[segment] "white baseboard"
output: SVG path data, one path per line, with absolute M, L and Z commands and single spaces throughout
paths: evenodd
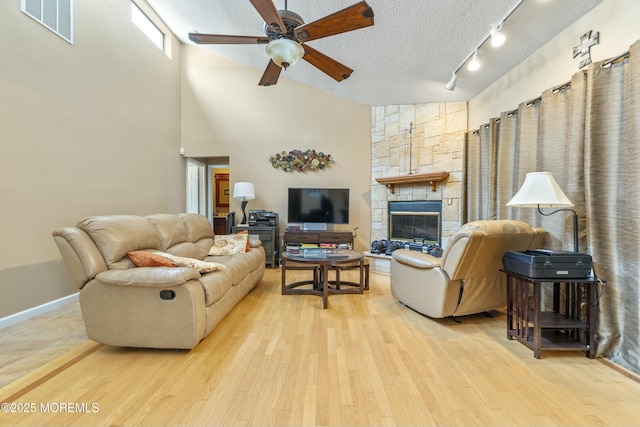
M 79 293 L 75 293 L 68 296 L 57 299 L 46 303 L 2 318 L 0 318 L 0 329 L 10 326 L 36 316 L 53 310 L 76 301 L 78 300 Z

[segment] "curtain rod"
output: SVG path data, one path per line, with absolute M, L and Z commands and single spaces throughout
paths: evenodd
M 565 89 L 567 89 L 571 87 L 571 81 L 570 81 L 563 84 L 557 86 L 551 89 L 551 92 L 555 94 Z
M 526 102 L 526 106 L 530 107 L 542 101 L 542 97 L 540 96 L 538 97 Z
M 621 62 L 630 57 L 630 52 L 628 49 L 627 51 L 617 56 L 604 61 L 600 64 L 600 67 L 605 68 L 610 66 L 615 63 Z
M 601 62 L 600 67 L 605 68 L 610 66 L 613 64 L 621 62 L 625 60 L 630 57 L 630 51 L 628 50 L 618 55 L 608 59 Z M 553 93 L 557 93 L 563 90 L 571 87 L 571 81 L 570 81 L 563 84 L 553 87 L 552 90 Z M 538 97 L 526 102 L 526 106 L 530 107 L 542 101 L 542 96 Z M 504 113 L 510 117 L 518 114 L 518 108 Z M 490 123 L 485 123 L 482 127 L 488 127 Z M 479 134 L 479 130 L 475 130 L 472 134 Z M 587 70 L 585 70 L 583 74 L 588 75 Z

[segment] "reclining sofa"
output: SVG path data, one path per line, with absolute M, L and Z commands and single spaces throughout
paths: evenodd
M 52 234 L 73 281 L 80 290 L 79 300 L 87 334 L 90 339 L 113 346 L 154 348 L 191 349 L 212 331 L 227 313 L 262 279 L 265 269 L 265 252 L 259 240 L 250 240 L 250 250 L 245 253 L 208 256 L 215 240 L 212 226 L 206 217 L 196 214 L 157 214 L 148 216 L 123 215 L 95 216 L 79 221 L 76 226 L 57 229 Z M 167 266 L 137 267 L 128 254 L 133 251 L 156 252 L 207 262 L 215 271 L 201 273 L 198 268 Z
M 479 313 L 506 306 L 506 275 L 500 271 L 503 267 L 502 258 L 506 251 L 521 251 L 541 247 L 547 231 L 533 228 L 525 222 L 511 220 L 492 220 L 467 223 L 451 237 L 440 259 L 420 252 L 403 249 L 393 251 L 390 269 L 390 285 L 392 295 L 403 304 L 418 312 L 433 318 L 441 318 Z

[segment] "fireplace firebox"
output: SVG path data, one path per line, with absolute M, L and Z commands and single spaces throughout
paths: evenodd
M 422 243 L 424 245 L 441 245 L 441 227 L 442 205 L 442 201 L 404 201 L 400 202 L 388 202 L 388 240 Z

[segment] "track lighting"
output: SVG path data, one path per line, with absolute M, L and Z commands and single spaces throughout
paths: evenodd
M 452 75 L 451 79 L 449 81 L 446 85 L 446 89 L 453 91 L 455 88 L 456 83 L 457 79 L 457 74 L 454 72 Z
M 480 67 L 480 63 L 477 57 L 478 55 L 477 49 L 473 55 L 472 59 L 469 61 L 468 65 L 468 69 L 471 71 L 475 71 L 479 69 Z
M 477 46 L 462 62 L 453 72 L 449 81 L 445 86 L 446 89 L 451 91 L 455 90 L 458 76 L 458 73 L 466 63 L 468 70 L 475 71 L 480 68 L 480 63 L 478 59 L 478 52 L 486 42 L 490 39 L 493 47 L 501 46 L 505 42 L 506 38 L 502 31 L 502 27 L 505 22 L 517 9 L 525 0 L 519 0 L 511 9 L 500 22 L 499 24 L 492 27 L 489 33 L 480 42 Z
M 492 28 L 490 33 L 491 39 L 491 43 L 493 47 L 498 47 L 503 45 L 506 39 L 505 35 L 501 32 L 502 28 L 502 23 L 500 23 L 500 24 Z

